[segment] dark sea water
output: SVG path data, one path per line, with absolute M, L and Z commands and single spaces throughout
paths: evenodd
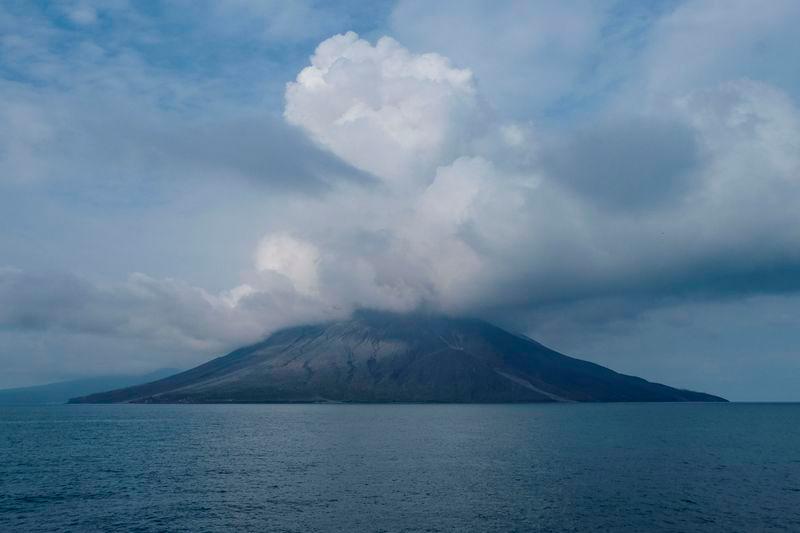
M 0 407 L 0 531 L 295 531 L 643 531 L 800 531 L 800 404 L 583 404 L 569 405 L 143 405 Z

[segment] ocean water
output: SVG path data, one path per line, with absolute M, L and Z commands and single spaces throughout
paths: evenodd
M 800 531 L 800 404 L 573 404 L 569 405 L 99 405 L 0 407 L 0 531 L 191 531 L 348 531 L 618 531 L 623 532 L 686 531 Z

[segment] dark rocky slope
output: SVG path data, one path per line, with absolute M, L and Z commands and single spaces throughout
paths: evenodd
M 349 320 L 280 330 L 261 343 L 240 349 L 185 372 L 150 383 L 72 399 L 72 403 L 140 402 L 147 403 L 356 402 L 513 402 L 726 401 L 713 395 L 677 389 L 619 373 L 598 365 L 562 355 L 526 337 L 513 334 L 482 321 L 417 314 L 406 315 L 361 311 Z

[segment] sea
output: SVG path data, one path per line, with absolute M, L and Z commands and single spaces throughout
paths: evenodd
M 252 531 L 257 532 L 589 532 L 725 532 L 800 531 L 800 404 L 676 403 L 670 404 L 378 405 L 323 404 L 289 405 L 102 405 L 0 406 L 0 531 L 5 532 L 166 532 Z

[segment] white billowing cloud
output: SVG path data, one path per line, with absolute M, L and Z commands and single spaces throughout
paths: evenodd
M 245 298 L 258 292 L 254 287 L 248 284 L 241 284 L 221 294 L 220 299 L 230 307 L 234 308 L 239 305 L 243 298 Z
M 447 137 L 464 125 L 464 116 L 443 98 L 430 98 L 432 75 L 413 76 L 411 66 L 429 56 L 412 54 L 393 41 L 381 40 L 374 46 L 349 33 L 321 43 L 309 67 L 288 87 L 286 116 L 349 163 L 371 171 L 387 185 L 359 195 L 327 196 L 324 206 L 299 203 L 282 215 L 319 248 L 320 293 L 327 295 L 326 303 L 354 307 L 366 303 L 327 291 L 328 284 L 373 284 L 372 296 L 401 292 L 406 305 L 423 304 L 454 312 L 470 312 L 476 309 L 531 308 L 550 301 L 578 301 L 614 292 L 662 291 L 675 282 L 700 287 L 714 268 L 722 281 L 713 291 L 736 291 L 764 265 L 798 259 L 785 249 L 798 249 L 800 214 L 789 206 L 800 200 L 798 181 L 798 109 L 788 96 L 770 84 L 741 80 L 674 94 L 663 107 L 620 116 L 566 147 L 577 150 L 564 156 L 577 162 L 566 169 L 548 164 L 548 144 L 537 141 L 528 127 L 494 122 L 489 114 L 475 113 L 461 137 Z M 405 122 L 404 127 L 388 130 L 383 105 L 361 106 L 372 95 L 394 94 L 397 78 L 376 73 L 394 72 L 403 64 L 402 102 L 427 101 L 433 121 Z M 414 158 L 403 150 L 397 132 L 414 123 L 425 145 L 450 147 L 436 152 L 436 168 L 403 166 Z M 357 264 L 370 275 L 356 279 L 348 273 L 347 264 Z M 759 249 L 759 261 L 743 265 L 740 261 L 750 250 Z M 370 305 L 396 307 L 398 301 L 377 298 Z M 470 101 L 479 102 L 468 76 L 454 78 L 469 83 Z M 309 222 L 304 213 L 316 211 L 325 224 Z M 371 237 L 380 245 L 362 246 Z M 357 123 L 360 131 L 341 130 Z M 437 56 L 436 65 L 448 64 Z
M 324 198 L 324 202 L 296 203 L 282 216 L 309 230 L 308 234 L 322 252 L 319 258 L 321 281 L 348 287 L 348 294 L 333 294 L 323 286 L 321 293 L 341 307 L 356 307 L 360 305 L 406 309 L 422 304 L 444 307 L 467 305 L 474 294 L 476 276 L 484 270 L 483 253 L 469 239 L 504 239 L 509 217 L 524 205 L 517 192 L 531 187 L 537 178 L 523 175 L 521 181 L 498 170 L 489 158 L 518 150 L 529 137 L 527 129 L 517 124 L 496 124 L 481 105 L 469 71 L 452 68 L 447 59 L 436 54 L 413 54 L 392 39 L 380 38 L 374 46 L 352 33 L 332 37 L 319 45 L 310 63 L 287 88 L 285 117 L 350 164 L 373 173 L 384 184 L 356 194 L 351 190 Z M 309 221 L 308 213 L 316 213 L 324 222 Z M 365 248 L 363 242 L 377 243 Z
M 285 234 L 268 235 L 260 242 L 256 252 L 256 267 L 260 272 L 269 271 L 282 275 L 289 279 L 296 290 L 304 295 L 313 295 L 319 291 L 319 283 L 317 267 L 320 257 L 318 249 L 312 244 Z
M 471 210 L 482 191 L 485 180 L 498 173 L 492 167 L 491 163 L 481 158 L 459 158 L 450 165 L 439 168 L 433 181 L 420 197 L 417 206 L 417 215 L 423 225 L 428 226 L 429 231 L 452 233 L 454 229 L 470 218 Z
M 285 117 L 288 121 L 305 129 L 313 138 L 339 156 L 357 167 L 386 179 L 394 180 L 418 178 L 452 153 L 459 141 L 469 134 L 470 122 L 481 112 L 470 71 L 453 67 L 447 59 L 435 53 L 414 55 L 390 37 L 382 37 L 374 46 L 351 32 L 327 39 L 318 46 L 309 66 L 302 70 L 295 81 L 287 85 Z
M 469 231 L 476 239 L 485 236 L 486 225 L 497 221 L 494 215 L 499 214 L 502 220 L 517 210 L 512 199 L 505 198 L 504 213 L 495 213 L 489 204 L 496 201 L 501 194 L 498 188 L 503 177 L 491 162 L 481 157 L 460 157 L 447 166 L 440 167 L 431 183 L 415 200 L 408 220 L 397 226 L 397 240 L 414 259 L 416 268 L 423 271 L 433 291 L 432 298 L 442 306 L 457 305 L 473 297 L 472 288 L 484 269 L 486 260 L 466 238 Z M 496 241 L 508 236 L 499 231 L 492 236 Z

